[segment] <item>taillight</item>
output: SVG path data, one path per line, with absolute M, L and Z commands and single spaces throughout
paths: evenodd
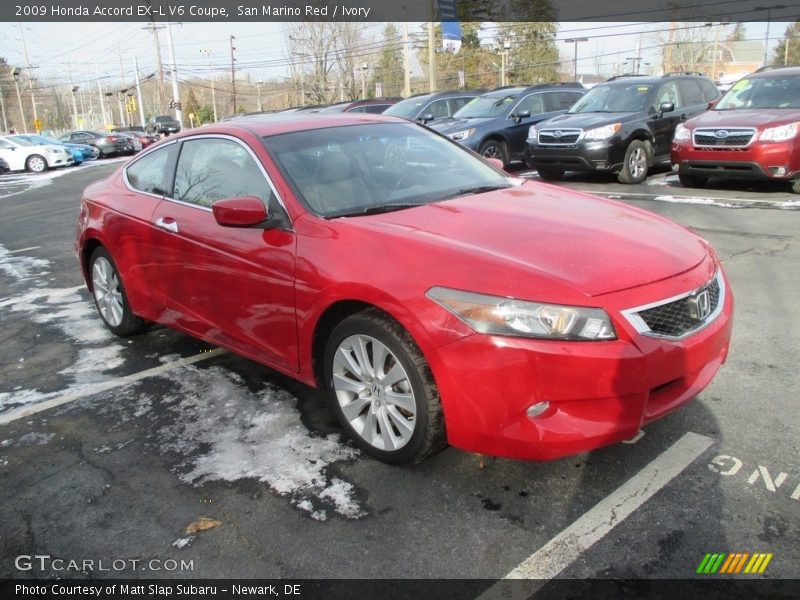
M 107 142 L 114 142 L 118 139 L 120 139 L 116 136 L 110 135 L 105 138 Z

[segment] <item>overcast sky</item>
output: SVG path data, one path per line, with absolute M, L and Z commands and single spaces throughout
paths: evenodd
M 154 73 L 156 61 L 152 34 L 140 23 L 22 23 L 31 64 L 39 67 L 36 72 L 37 77 L 59 83 L 68 83 L 70 69 L 74 83 L 86 82 L 96 77 L 95 60 L 101 77 L 112 86 L 120 82 L 120 53 L 127 84 L 132 83 L 134 55 L 138 60 L 141 73 Z M 172 26 L 179 77 L 205 76 L 209 69 L 209 58 L 200 49 L 210 50 L 211 67 L 219 73 L 228 73 L 230 68 L 230 34 L 235 36 L 237 69 L 248 71 L 253 78 L 271 79 L 287 74 L 284 23 L 231 23 L 222 24 L 204 23 L 188 23 Z M 603 64 L 602 71 L 609 73 L 627 57 L 634 56 L 637 47 L 641 42 L 643 62 L 660 63 L 661 49 L 649 48 L 658 44 L 657 31 L 666 29 L 666 23 L 621 24 L 617 23 L 561 23 L 558 42 L 563 58 L 572 59 L 574 46 L 563 43 L 565 38 L 588 37 L 590 41 L 579 44 L 579 72 L 596 72 L 595 64 Z M 12 65 L 25 66 L 25 60 L 18 23 L 0 23 L 0 54 Z M 763 40 L 766 32 L 766 23 L 747 23 L 746 27 L 747 39 Z M 783 35 L 787 23 L 772 22 L 770 30 L 770 49 Z M 164 65 L 168 69 L 169 59 L 166 29 L 159 34 Z M 369 24 L 373 37 L 379 41 L 384 24 Z M 421 24 L 409 24 L 410 31 L 421 31 Z

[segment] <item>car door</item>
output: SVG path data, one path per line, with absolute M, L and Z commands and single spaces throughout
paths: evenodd
M 186 330 L 292 372 L 298 371 L 298 348 L 294 296 L 295 235 L 288 227 L 263 226 L 248 228 L 222 227 L 215 219 L 210 205 L 219 199 L 254 195 L 267 205 L 273 222 L 288 223 L 288 218 L 273 186 L 252 150 L 238 139 L 226 136 L 203 135 L 182 140 L 178 159 L 173 193 L 160 203 L 152 217 L 153 224 L 158 230 L 158 247 L 162 253 L 159 280 L 163 288 L 170 319 Z
M 708 102 L 705 98 L 702 90 L 697 80 L 689 78 L 678 80 L 678 89 L 683 105 L 682 116 L 682 121 L 691 118 L 703 112 L 708 109 Z M 687 116 L 683 120 L 683 114 Z
M 664 160 L 669 157 L 672 139 L 677 124 L 688 117 L 678 90 L 677 80 L 663 82 L 656 90 L 648 109 L 650 116 L 650 126 L 655 142 L 655 157 L 657 161 Z M 671 112 L 661 113 L 659 109 L 662 104 L 668 102 L 673 103 L 675 109 Z
M 8 164 L 11 171 L 19 171 L 25 169 L 25 161 L 27 154 L 21 148 L 7 140 L 0 139 L 0 158 L 5 159 Z
M 505 134 L 508 144 L 509 159 L 520 159 L 524 154 L 524 148 L 530 126 L 558 114 L 548 109 L 545 100 L 545 94 L 541 92 L 534 92 L 520 99 L 507 118 Z M 516 120 L 513 115 L 522 113 L 526 111 L 530 112 L 530 116 Z

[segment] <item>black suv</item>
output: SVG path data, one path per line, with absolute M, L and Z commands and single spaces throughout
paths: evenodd
M 525 154 L 527 164 L 536 169 L 543 180 L 557 180 L 567 171 L 600 172 L 617 173 L 620 183 L 639 183 L 646 178 L 650 167 L 657 163 L 669 162 L 672 138 L 678 124 L 708 109 L 721 95 L 710 79 L 695 73 L 669 73 L 662 76 L 618 76 L 594 87 L 566 113 L 530 128 Z
M 155 116 L 152 121 L 148 125 L 147 129 L 148 133 L 156 133 L 166 135 L 179 132 L 181 129 L 181 125 L 175 118 L 170 115 Z
M 450 117 L 484 91 L 448 91 L 413 95 L 387 109 L 383 114 L 427 123 L 439 119 Z
M 524 87 L 509 87 L 499 88 L 478 96 L 448 119 L 441 119 L 430 126 L 436 130 L 487 158 L 501 159 L 505 167 L 510 161 L 524 159 L 526 136 L 531 125 L 563 113 L 586 93 L 583 86 L 575 82 L 547 83 Z

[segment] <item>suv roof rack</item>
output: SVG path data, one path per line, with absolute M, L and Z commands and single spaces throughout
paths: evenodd
M 669 72 L 662 75 L 662 77 L 678 76 L 682 75 L 701 76 L 705 76 L 705 74 L 697 71 L 678 71 L 674 72 Z
M 615 80 L 627 78 L 644 77 L 649 76 L 645 74 L 639 74 L 629 73 L 627 74 L 621 74 L 613 76 L 606 80 L 606 82 L 616 81 Z

